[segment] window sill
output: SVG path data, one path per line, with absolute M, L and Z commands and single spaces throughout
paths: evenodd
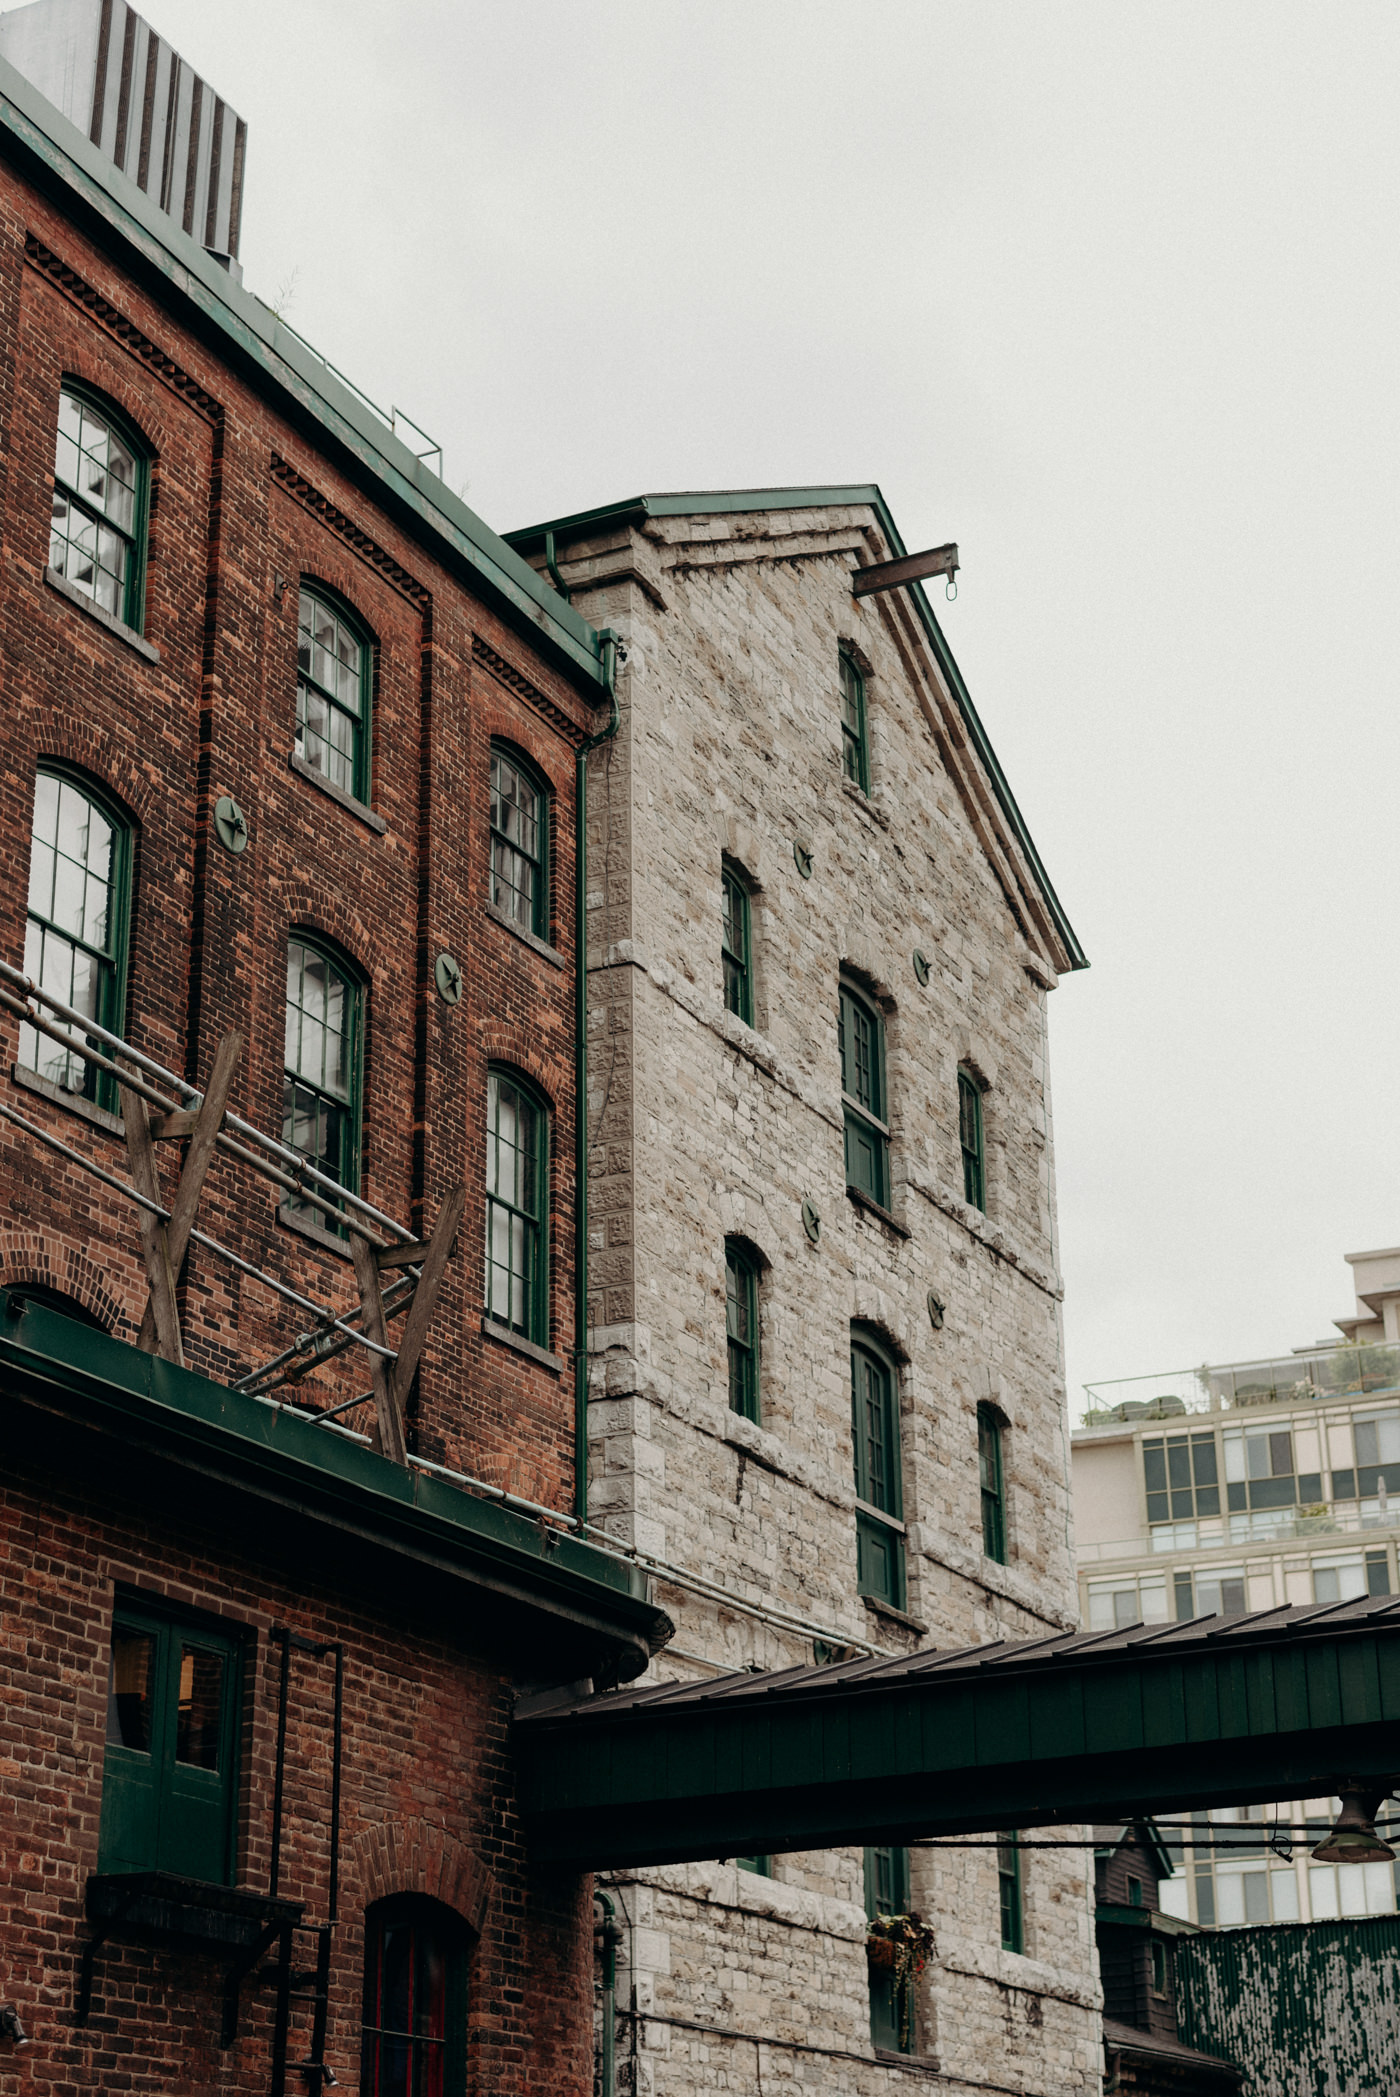
M 877 2045 L 873 2048 L 876 2061 L 911 2070 L 921 2070 L 931 2075 L 941 2076 L 940 2057 L 915 2051 L 905 2052 Z
M 887 1619 L 920 1635 L 926 1635 L 930 1628 L 927 1622 L 876 1597 L 865 1595 L 861 1599 L 866 1609 L 879 1617 Z
M 288 756 L 290 770 L 320 790 L 377 834 L 384 835 L 388 826 L 386 820 L 357 798 L 328 779 L 294 749 Z
M 502 1324 L 483 1314 L 481 1325 L 483 1335 L 511 1348 L 556 1373 L 562 1373 L 567 1365 L 564 1358 L 530 1341 Z
M 101 1108 L 84 1096 L 69 1091 L 29 1069 L 16 1063 L 11 1066 L 11 1077 L 15 1084 L 44 1098 L 116 1136 L 125 1138 L 125 1126 L 121 1117 Z
M 857 1496 L 855 1500 L 855 1506 L 858 1512 L 868 1516 L 902 1536 L 907 1534 L 907 1526 L 904 1521 L 873 1505 L 864 1501 Z
M 348 1240 L 337 1235 L 327 1228 L 291 1210 L 285 1205 L 280 1205 L 277 1211 L 277 1220 L 285 1227 L 309 1239 L 325 1250 L 332 1252 L 348 1262 L 352 1259 Z
M 566 967 L 565 957 L 558 950 L 536 935 L 525 930 L 494 904 L 488 900 L 485 907 L 487 916 L 512 935 L 559 969 Z
M 160 651 L 124 622 L 108 611 L 52 567 L 45 567 L 44 578 L 48 586 L 149 662 L 159 664 L 161 660 Z
M 849 1199 L 855 1206 L 872 1214 L 899 1237 L 908 1240 L 912 1233 L 888 1210 L 858 1188 L 848 1185 L 846 1191 Z

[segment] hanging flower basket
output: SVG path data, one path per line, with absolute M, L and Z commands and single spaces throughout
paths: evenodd
M 891 1938 L 883 1936 L 869 1935 L 867 1939 L 867 1955 L 870 1968 L 892 1969 L 896 1962 L 896 1946 Z
M 869 1923 L 866 1944 L 868 1962 L 871 1969 L 891 1972 L 898 2007 L 902 2045 L 911 2044 L 913 2028 L 913 1981 L 921 1975 L 935 1948 L 935 1932 L 915 1910 L 906 1914 L 877 1916 Z

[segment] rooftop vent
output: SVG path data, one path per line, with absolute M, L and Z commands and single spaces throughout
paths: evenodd
M 0 16 L 0 56 L 22 74 L 165 212 L 237 276 L 238 264 L 246 124 L 123 0 L 34 0 Z

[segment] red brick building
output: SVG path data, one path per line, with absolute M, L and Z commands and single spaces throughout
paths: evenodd
M 150 132 L 171 55 L 125 8 L 96 4 L 95 144 L 8 66 L 0 66 L 0 676 L 2 680 L 0 1385 L 5 1421 L 0 1617 L 9 1685 L 0 1725 L 0 1999 L 19 2019 L 0 2023 L 0 2091 L 262 2092 L 338 2085 L 368 2092 L 581 2092 L 592 2087 L 590 1889 L 531 1874 L 516 1824 L 506 1721 L 519 1688 L 635 1675 L 667 1629 L 634 1567 L 575 1538 L 575 779 L 580 747 L 609 722 L 609 646 L 510 551 L 188 230 L 159 205 Z M 242 125 L 195 81 L 188 156 L 192 183 L 203 93 L 210 230 Z

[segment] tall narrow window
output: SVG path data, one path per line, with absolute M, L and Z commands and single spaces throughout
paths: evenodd
M 979 1405 L 977 1413 L 978 1454 L 983 1550 L 985 1556 L 998 1563 L 1006 1563 L 1006 1541 L 1002 1425 L 997 1415 L 989 1406 Z
M 840 687 L 844 775 L 866 792 L 869 788 L 869 762 L 867 737 L 865 685 L 863 676 L 853 657 L 844 648 L 839 655 Z
M 361 2097 L 460 2097 L 465 2088 L 466 2046 L 466 1941 L 463 1926 L 453 1912 L 426 1898 L 405 1896 L 380 1903 L 367 1915 Z
M 367 637 L 345 611 L 304 585 L 299 600 L 296 753 L 307 765 L 340 790 L 364 804 L 371 798 L 369 729 L 372 653 Z
M 997 1851 L 1001 1944 L 1004 1950 L 1019 1953 L 1024 1950 L 1024 1891 L 1018 1834 L 1009 1830 L 998 1838 Z
M 492 1070 L 488 1079 L 487 1178 L 487 1264 L 486 1297 L 488 1315 L 541 1347 L 548 1344 L 546 1216 L 548 1126 L 545 1109 L 520 1080 L 505 1072 Z
M 875 2046 L 897 2051 L 911 2051 L 914 2043 L 914 2009 L 912 1980 L 900 1985 L 894 1968 L 872 1965 L 869 1974 L 872 2042 Z M 866 1848 L 864 1855 L 865 1906 L 868 1920 L 873 1921 L 882 1916 L 901 1916 L 909 1913 L 911 1901 L 908 1848 L 888 1845 Z
M 722 901 L 722 951 L 725 1007 L 749 1025 L 753 1023 L 750 896 L 738 875 L 726 865 L 723 874 Z
M 858 1592 L 902 1609 L 905 1597 L 901 1459 L 897 1372 L 892 1361 L 874 1339 L 863 1331 L 853 1334 L 851 1348 L 853 1430 L 855 1491 L 861 1504 L 857 1511 Z
M 542 787 L 519 758 L 498 748 L 491 753 L 491 826 L 490 899 L 493 906 L 523 930 L 542 939 L 548 935 L 547 855 L 547 798 Z
M 288 944 L 285 1035 L 283 1139 L 321 1171 L 353 1193 L 358 1190 L 364 992 L 343 964 L 304 935 L 294 935 Z M 286 1207 L 302 1218 L 334 1228 L 324 1210 L 290 1196 Z
M 131 832 L 92 791 L 63 773 L 41 769 L 36 775 L 25 948 L 25 973 L 44 989 L 109 1031 L 120 1032 L 123 1013 L 129 915 Z M 116 1112 L 119 1105 L 114 1081 L 27 1024 L 20 1025 L 19 1063 L 48 1081 Z M 80 1026 L 70 1030 L 81 1039 Z
M 757 1423 L 760 1417 L 758 1294 L 758 1263 L 752 1251 L 739 1240 L 732 1238 L 725 1242 L 729 1405 L 732 1410 Z
M 889 1207 L 889 1157 L 883 1020 L 874 1005 L 844 981 L 840 987 L 839 1038 L 844 1120 L 845 1171 L 847 1184 L 885 1208 Z
M 148 463 L 140 441 L 110 408 L 98 405 L 82 389 L 65 382 L 60 394 L 48 566 L 128 627 L 139 631 L 142 623 Z
M 240 1675 L 238 1642 L 217 1629 L 143 1605 L 118 1605 L 114 1615 L 109 1666 L 108 1709 L 99 1840 L 99 1869 L 105 1872 L 163 1871 L 209 1883 L 230 1884 L 233 1876 L 233 1810 L 236 1794 Z
M 970 1072 L 960 1068 L 958 1077 L 960 1140 L 963 1168 L 964 1197 L 970 1206 L 985 1212 L 985 1168 L 982 1101 L 980 1088 Z

